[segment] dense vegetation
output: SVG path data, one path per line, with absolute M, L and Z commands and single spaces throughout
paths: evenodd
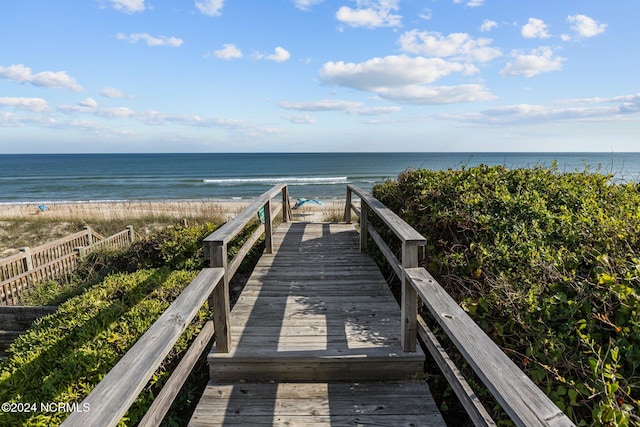
M 481 166 L 458 170 L 438 171 L 420 170 L 406 171 L 395 180 L 375 187 L 374 195 L 422 233 L 428 240 L 425 266 L 472 317 L 569 417 L 580 425 L 640 425 L 640 264 L 640 186 L 632 183 L 623 184 L 611 183 L 610 177 L 589 171 L 564 173 L 554 168 L 515 169 Z
M 79 402 L 85 397 L 196 275 L 205 262 L 202 253 L 202 239 L 216 228 L 212 223 L 198 226 L 170 228 L 137 242 L 126 251 L 93 254 L 71 283 L 63 285 L 52 282 L 35 295 L 45 303 L 61 303 L 58 311 L 37 321 L 31 329 L 17 339 L 9 349 L 9 356 L 0 363 L 0 402 L 48 402 Z M 122 424 L 133 425 L 142 417 L 157 391 L 210 314 L 205 305 L 127 414 Z M 67 416 L 65 412 L 18 413 L 0 412 L 0 425 L 57 425 Z M 178 414 L 189 406 L 197 395 L 193 393 L 195 379 L 186 385 L 165 422 L 174 426 L 182 417 Z

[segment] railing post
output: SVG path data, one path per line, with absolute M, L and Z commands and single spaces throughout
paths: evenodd
M 93 237 L 91 227 L 89 226 L 85 226 L 84 228 L 87 234 L 87 246 L 89 246 L 94 243 L 93 241 Z
M 33 262 L 31 254 L 31 251 L 29 247 L 24 247 L 20 248 L 20 253 L 23 253 L 24 258 L 23 262 L 25 271 L 29 271 L 33 270 Z
M 271 200 L 269 200 L 264 204 L 265 230 L 265 253 L 269 254 L 273 254 L 273 239 L 272 235 L 273 229 L 272 213 L 271 208 Z
M 285 185 L 282 190 L 282 222 L 284 223 L 288 223 L 290 219 L 289 214 L 289 200 L 288 187 Z
M 76 247 L 75 250 L 77 253 L 78 258 L 82 259 L 83 258 L 86 256 L 86 247 Z
M 369 207 L 367 203 L 363 200 L 361 201 L 360 222 L 360 252 L 366 252 L 367 248 L 368 240 L 368 223 L 369 225 L 368 219 Z
M 128 235 L 130 244 L 131 243 L 133 243 L 135 239 L 135 235 L 134 231 L 133 226 L 129 225 L 125 228 L 129 231 Z
M 347 185 L 347 191 L 345 205 L 344 221 L 348 224 L 351 224 L 352 198 L 352 190 Z
M 219 267 L 223 268 L 225 272 L 223 280 L 217 285 L 209 298 L 209 308 L 213 310 L 213 322 L 214 320 L 216 351 L 222 353 L 228 353 L 231 349 L 230 318 L 230 309 L 229 278 L 227 272 L 227 245 L 221 242 L 206 242 L 210 265 L 212 267 Z
M 403 272 L 401 292 L 401 316 L 402 320 L 401 331 L 401 339 L 403 351 L 408 352 L 416 352 L 417 330 L 417 293 L 412 285 L 405 268 L 413 268 L 418 267 L 418 244 L 411 242 L 402 242 L 402 260 Z

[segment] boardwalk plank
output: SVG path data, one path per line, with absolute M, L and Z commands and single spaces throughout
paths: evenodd
M 377 382 L 373 383 L 326 383 L 220 384 L 210 383 L 189 425 L 193 427 L 228 425 L 301 426 L 369 425 L 384 426 L 440 426 L 444 424 L 427 386 L 421 382 Z
M 229 425 L 308 426 L 350 425 L 419 426 L 444 425 L 427 385 L 411 379 L 423 371 L 425 356 L 421 349 L 411 353 L 403 353 L 400 341 L 401 319 L 399 306 L 373 260 L 359 251 L 359 239 L 353 225 L 344 224 L 287 223 L 281 226 L 273 236 L 274 254 L 263 254 L 231 312 L 231 350 L 227 353 L 211 352 L 208 358 L 212 382 L 208 386 L 189 424 L 196 427 Z

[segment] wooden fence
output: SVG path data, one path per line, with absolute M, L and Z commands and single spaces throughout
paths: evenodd
M 89 227 L 85 227 L 82 231 L 34 248 L 21 248 L 20 253 L 0 260 L 0 305 L 16 305 L 20 294 L 44 281 L 58 279 L 74 272 L 77 268 L 79 258 L 93 251 L 108 248 L 113 249 L 125 247 L 133 241 L 134 235 L 132 227 L 106 238 L 98 234 Z
M 138 425 L 146 427 L 159 425 L 198 359 L 214 335 L 217 348 L 230 349 L 229 305 L 229 282 L 250 250 L 264 233 L 266 251 L 272 251 L 271 235 L 274 217 L 281 211 L 284 223 L 290 220 L 291 212 L 286 184 L 280 184 L 263 194 L 236 216 L 205 239 L 204 243 L 206 255 L 210 260 L 212 267 L 203 269 L 159 318 L 109 372 L 104 378 L 82 402 L 79 407 L 86 405 L 92 409 L 87 412 L 74 412 L 63 422 L 62 427 L 98 425 L 105 426 L 116 426 L 148 382 L 194 317 L 207 300 L 214 311 L 213 321 L 208 321 L 187 351 Z M 264 213 L 264 221 L 237 252 L 232 260 L 228 260 L 227 246 L 252 220 L 257 219 L 261 208 Z M 274 208 L 271 200 L 281 192 L 283 203 Z
M 402 322 L 401 338 L 404 351 L 414 351 L 418 335 L 440 368 L 473 422 L 477 426 L 492 426 L 496 425 L 459 370 L 452 361 L 418 312 L 418 300 L 424 304 L 490 392 L 517 426 L 574 426 L 571 421 L 505 354 L 481 329 L 426 270 L 419 267 L 419 247 L 425 245 L 426 239 L 378 200 L 358 187 L 348 184 L 345 211 L 345 222 L 351 222 L 351 212 L 355 211 L 360 221 L 361 250 L 366 251 L 370 236 L 382 253 L 401 281 L 401 300 Z M 371 214 L 376 215 L 397 238 L 401 246 L 401 256 L 400 261 L 369 220 Z M 361 199 L 359 210 L 353 206 L 352 199 L 353 193 Z
M 27 330 L 36 319 L 52 313 L 57 310 L 57 306 L 49 306 L 27 307 L 21 306 L 17 307 L 13 306 L 0 306 L 0 358 L 4 355 L 5 351 L 15 338 Z

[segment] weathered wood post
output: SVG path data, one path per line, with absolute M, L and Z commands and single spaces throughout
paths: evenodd
M 31 251 L 29 247 L 23 247 L 19 249 L 21 250 L 20 251 L 23 255 L 23 263 L 24 269 L 25 271 L 29 271 L 33 270 L 33 262 L 31 254 Z
M 132 243 L 135 241 L 135 235 L 134 231 L 133 226 L 129 225 L 125 227 L 129 232 L 128 234 L 129 242 Z
M 350 224 L 351 224 L 352 196 L 352 190 L 347 185 L 347 191 L 345 205 L 344 219 L 345 223 Z
M 84 229 L 86 231 L 87 237 L 87 246 L 89 246 L 93 244 L 94 243 L 93 238 L 92 230 L 90 226 L 85 226 Z
M 214 310 L 213 317 L 216 340 L 216 351 L 223 353 L 228 353 L 231 349 L 230 318 L 230 309 L 229 278 L 227 272 L 227 244 L 217 241 L 205 242 L 206 249 L 211 267 L 219 267 L 223 268 L 225 272 L 223 280 L 217 285 L 208 300 L 210 308 Z
M 264 206 L 264 216 L 265 222 L 264 220 L 265 230 L 265 253 L 269 254 L 273 254 L 273 226 L 271 206 L 271 199 L 268 199 Z
M 401 331 L 401 338 L 403 351 L 408 352 L 416 352 L 417 330 L 417 292 L 413 287 L 407 273 L 403 270 L 402 284 L 401 291 L 401 316 L 402 320 Z M 416 242 L 402 242 L 402 264 L 403 268 L 413 268 L 418 267 L 418 246 Z
M 368 228 L 369 224 L 368 218 L 369 214 L 369 205 L 363 200 L 361 200 L 360 213 L 360 252 L 366 252 L 368 243 L 369 232 Z
M 78 258 L 82 259 L 83 258 L 86 256 L 86 247 L 76 247 L 75 250 L 77 254 Z
M 290 220 L 290 209 L 289 198 L 288 187 L 285 185 L 282 190 L 282 222 L 287 224 Z

